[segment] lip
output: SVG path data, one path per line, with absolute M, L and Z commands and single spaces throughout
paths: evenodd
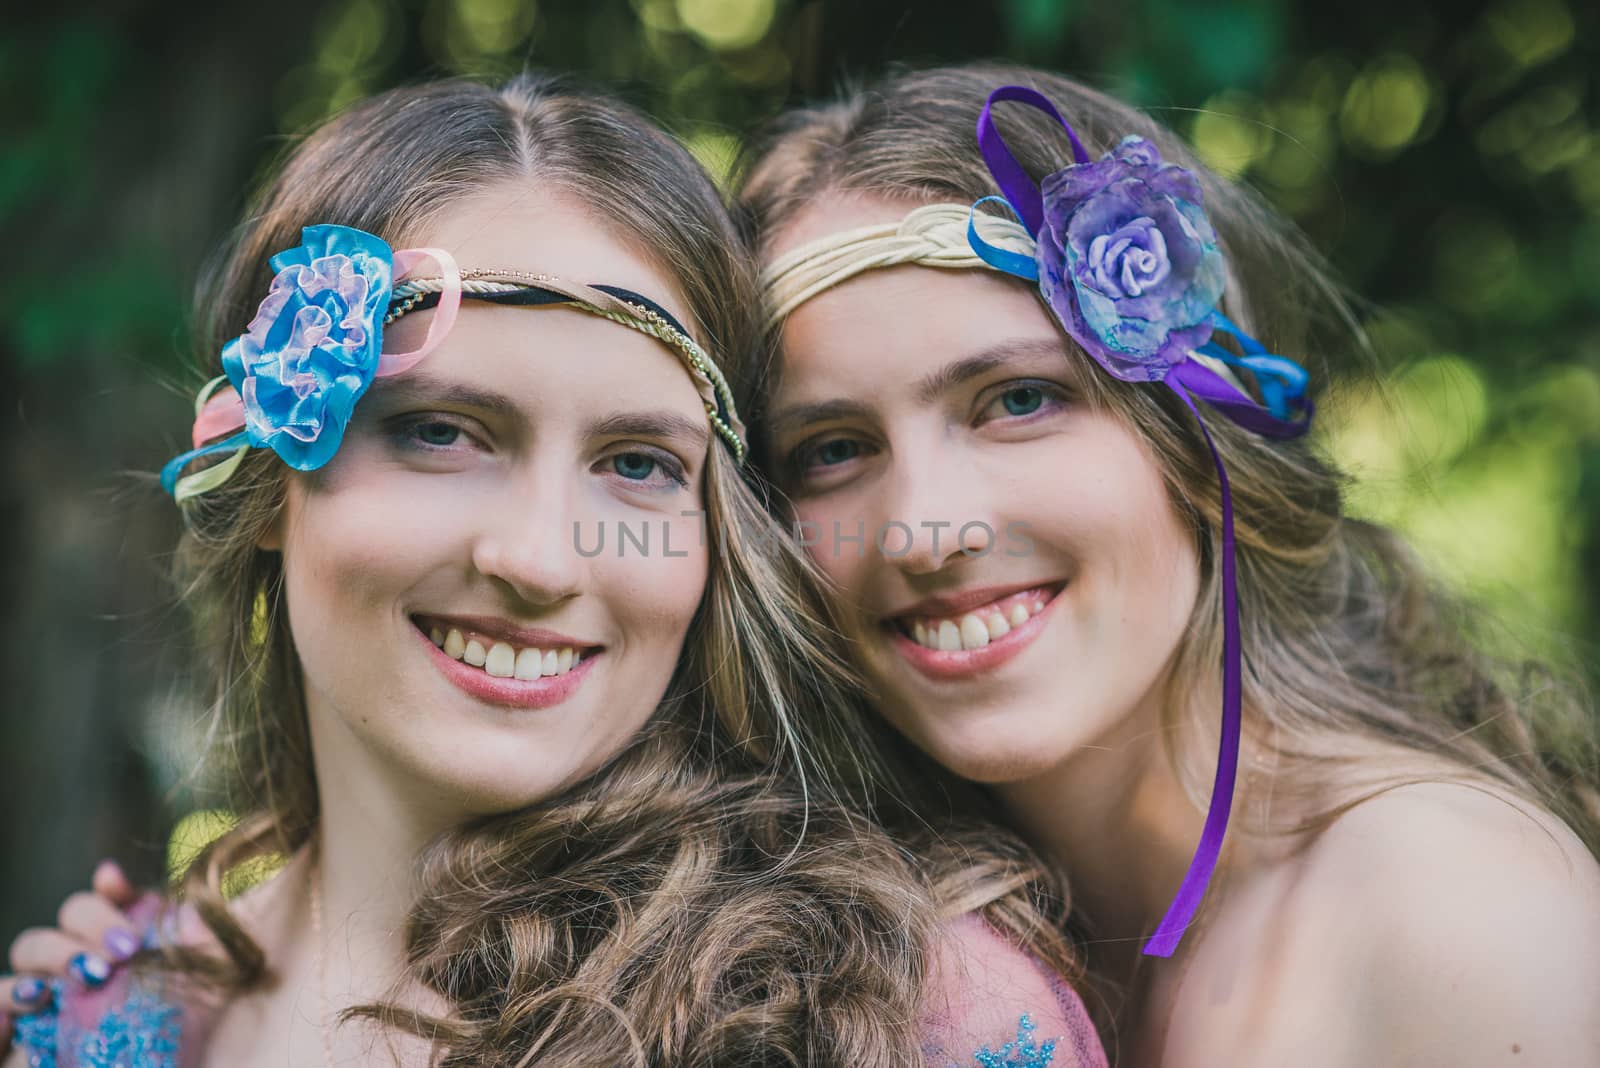
M 1058 579 L 1043 582 L 1035 581 L 970 589 L 956 593 L 929 597 L 884 615 L 882 619 L 891 623 L 896 620 L 914 617 L 936 617 L 941 618 L 959 616 L 979 607 L 1015 594 L 1037 589 L 1053 588 L 1055 596 L 1065 584 L 1065 580 Z
M 469 695 L 487 703 L 509 708 L 528 709 L 543 709 L 557 705 L 568 699 L 585 680 L 593 667 L 604 654 L 600 652 L 585 655 L 581 662 L 564 674 L 532 680 L 496 677 L 447 655 L 413 622 L 412 628 L 424 650 L 447 680 Z M 531 631 L 522 633 L 550 634 L 554 632 Z M 432 623 L 444 617 L 426 617 Z M 565 644 L 576 644 L 564 639 Z
M 443 630 L 451 628 L 503 642 L 519 649 L 533 647 L 544 649 L 570 647 L 586 652 L 601 649 L 601 643 L 590 641 L 542 628 L 516 626 L 503 619 L 487 616 L 465 616 L 418 613 L 411 617 L 414 626 L 426 635 L 430 626 L 436 626 Z
M 935 608 L 929 615 L 953 615 L 1013 594 L 1044 587 L 1034 584 L 972 591 L 951 597 L 931 599 L 918 603 L 911 611 L 885 620 L 884 625 L 891 646 L 914 668 L 924 676 L 937 681 L 952 681 L 968 679 L 996 669 L 1015 658 L 1029 646 L 1042 631 L 1066 586 L 1057 588 L 1043 609 L 1003 636 L 978 649 L 946 651 L 928 649 L 900 630 L 894 619 L 908 615 L 921 615 L 929 605 Z M 977 594 L 984 594 L 983 599 L 972 600 Z

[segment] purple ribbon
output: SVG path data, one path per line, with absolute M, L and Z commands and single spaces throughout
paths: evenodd
M 1304 395 L 1305 373 L 1297 364 L 1272 354 L 1215 310 L 1210 318 L 1214 330 L 1235 336 L 1247 355 L 1241 359 L 1212 344 L 1205 346 L 1218 359 L 1245 367 L 1255 375 L 1270 405 L 1264 406 L 1192 355 L 1167 369 L 1161 379 L 1195 416 L 1218 476 L 1222 508 L 1221 563 L 1224 626 L 1222 712 L 1218 759 L 1212 795 L 1199 840 L 1182 883 L 1167 910 L 1143 948 L 1144 955 L 1171 957 L 1197 913 L 1220 857 L 1235 789 L 1242 726 L 1242 660 L 1240 616 L 1236 583 L 1236 552 L 1231 488 L 1223 460 L 1196 403 L 1197 398 L 1247 430 L 1274 439 L 1294 438 L 1307 432 L 1313 407 Z M 1011 152 L 992 121 L 993 104 L 1011 100 L 1038 108 L 1058 120 L 1068 136 L 1076 166 L 1091 162 L 1075 132 L 1046 97 L 1026 87 L 1006 86 L 992 92 L 976 123 L 979 148 L 1004 197 L 1037 241 L 1045 224 L 1042 192 Z M 968 227 L 974 250 L 992 266 L 1036 282 L 1039 270 L 1023 271 L 986 254 L 989 250 Z
M 1006 86 L 995 90 L 988 99 L 978 119 L 977 134 L 980 151 L 1005 198 L 1011 203 L 1029 233 L 1037 237 L 1044 225 L 1043 203 L 1039 185 L 1033 181 L 1012 154 L 993 122 L 991 111 L 995 103 L 1005 101 L 1023 102 L 1045 112 L 1057 120 L 1066 132 L 1077 164 L 1087 164 L 1091 160 L 1073 129 L 1046 97 L 1034 90 L 1019 86 Z

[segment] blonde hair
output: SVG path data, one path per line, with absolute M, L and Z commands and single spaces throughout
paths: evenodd
M 1600 797 L 1592 706 L 1575 683 L 1558 683 L 1547 667 L 1498 659 L 1473 640 L 1471 614 L 1434 584 L 1398 534 L 1344 513 L 1341 473 L 1308 442 L 1274 443 L 1216 419 L 1209 424 L 1228 465 L 1237 520 L 1239 597 L 1243 628 L 1246 759 L 1256 761 L 1279 807 L 1261 805 L 1248 825 L 1261 832 L 1312 832 L 1366 797 L 1404 782 L 1438 777 L 1496 784 L 1557 814 L 1594 850 L 1600 847 Z M 998 190 L 977 149 L 974 126 L 989 91 L 1009 83 L 1034 88 L 1056 103 L 1094 155 L 1137 133 L 1201 177 L 1206 207 L 1229 262 L 1226 312 L 1275 352 L 1312 355 L 1313 381 L 1326 381 L 1330 357 L 1359 346 L 1359 328 L 1345 298 L 1312 248 L 1248 190 L 1211 175 L 1177 137 L 1137 110 L 1061 76 L 1025 67 L 979 64 L 901 74 L 832 104 L 798 110 L 781 118 L 748 166 L 741 195 L 755 229 L 768 238 L 825 191 L 866 194 L 907 204 L 968 203 Z M 1221 490 L 1191 416 L 1169 393 L 1086 373 L 1089 402 L 1112 412 L 1152 448 L 1172 500 L 1190 523 L 1202 561 L 1202 587 L 1180 650 L 1173 686 L 1214 676 L 1221 642 L 1218 552 Z M 1214 710 L 1189 701 L 1168 701 L 1169 720 L 1191 709 L 1204 718 L 1166 724 L 1170 753 L 1197 805 L 1205 798 L 1214 764 Z M 1001 109 L 996 119 L 1014 155 L 1036 179 L 1073 162 L 1059 124 L 1029 109 Z M 783 370 L 777 352 L 739 401 L 753 432 L 753 456 L 764 462 L 763 404 Z M 1335 752 L 1340 739 L 1358 739 L 1443 764 L 1442 777 L 1398 762 L 1382 768 L 1371 756 Z M 1292 792 L 1305 800 L 1292 822 L 1274 822 Z
M 834 617 L 804 554 L 784 536 L 729 537 L 730 531 L 768 532 L 775 522 L 723 448 L 712 446 L 706 477 L 711 576 L 665 700 L 646 730 L 599 772 L 560 796 L 448 832 L 418 861 L 419 892 L 406 934 L 413 976 L 449 999 L 448 1017 L 421 1017 L 392 1003 L 352 1011 L 438 1040 L 443 1065 L 820 1063 L 902 1065 L 913 1048 L 943 856 L 984 868 L 994 910 L 1020 895 L 1057 900 L 1021 848 L 1005 835 L 928 843 L 931 875 L 867 819 L 881 790 L 904 777 L 889 767 Z M 491 183 L 527 180 L 574 192 L 675 278 L 692 316 L 688 328 L 736 382 L 760 338 L 758 291 L 749 257 L 712 184 L 683 148 L 628 106 L 528 74 L 500 88 L 456 80 L 394 90 L 360 103 L 313 132 L 290 151 L 201 300 L 209 377 L 222 344 L 246 322 L 269 281 L 267 259 L 312 222 L 349 224 L 399 243 L 447 205 Z M 286 469 L 265 450 L 253 450 L 229 482 L 188 502 L 177 564 L 213 692 L 214 738 L 242 822 L 193 861 L 182 887 L 227 953 L 220 959 L 177 950 L 171 963 L 228 990 L 252 987 L 267 972 L 264 954 L 233 916 L 222 888 L 229 871 L 264 853 L 289 854 L 311 843 L 320 813 L 298 663 L 283 610 L 280 557 L 256 548 L 283 504 Z

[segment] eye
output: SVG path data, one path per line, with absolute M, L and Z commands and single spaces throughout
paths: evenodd
M 810 450 L 810 459 L 815 466 L 831 466 L 840 464 L 857 457 L 861 452 L 860 443 L 851 439 L 843 438 L 836 438 L 821 443 Z
M 842 436 L 835 436 L 813 440 L 797 447 L 789 454 L 784 466 L 790 478 L 798 483 L 829 476 L 837 469 L 867 454 L 870 450 L 861 439 Z
M 455 451 L 469 443 L 470 434 L 467 429 L 455 421 L 435 413 L 426 413 L 408 417 L 402 417 L 393 424 L 392 437 L 398 447 L 415 452 Z
M 663 452 L 635 448 L 616 453 L 602 462 L 602 466 L 625 481 L 641 488 L 666 489 L 687 486 L 687 479 L 683 465 L 670 455 Z
M 417 439 L 423 443 L 432 447 L 448 447 L 458 440 L 461 432 L 459 427 L 440 421 L 430 421 L 414 425 L 413 431 Z
M 1018 387 L 1007 390 L 1001 397 L 1002 403 L 1008 413 L 1014 416 L 1026 415 L 1038 410 L 1044 401 L 1043 392 L 1035 387 Z
M 1065 389 L 1053 383 L 1038 381 L 1017 381 L 1003 384 L 998 392 L 982 403 L 978 423 L 1015 419 L 1026 420 L 1059 409 L 1067 402 Z
M 657 462 L 654 458 L 641 453 L 632 452 L 620 454 L 613 458 L 613 467 L 620 476 L 631 480 L 645 480 L 656 470 Z

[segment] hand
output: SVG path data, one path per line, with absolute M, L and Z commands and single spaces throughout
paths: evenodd
M 59 909 L 56 928 L 33 927 L 22 932 L 10 947 L 10 965 L 15 975 L 0 977 L 0 1055 L 10 1044 L 12 1017 L 38 1010 L 47 997 L 46 979 L 73 979 L 86 986 L 99 986 L 111 977 L 116 967 L 130 959 L 143 947 L 138 928 L 124 912 L 138 901 L 141 895 L 114 861 L 102 861 L 93 874 L 91 891 L 81 891 L 68 897 Z

